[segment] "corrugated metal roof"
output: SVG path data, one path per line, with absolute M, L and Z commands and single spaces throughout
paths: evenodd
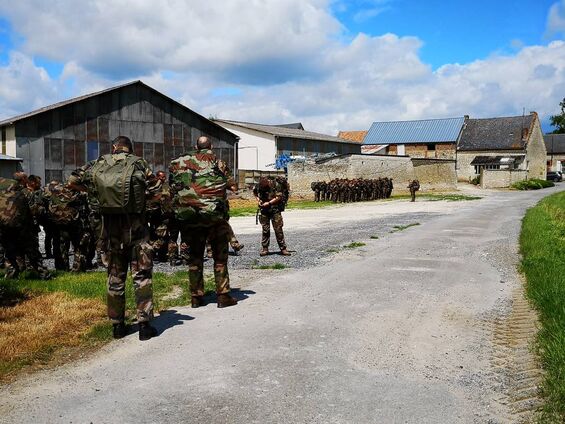
M 391 144 L 407 144 L 422 143 L 445 142 L 457 142 L 460 133 L 464 123 L 465 117 L 456 117 L 458 118 L 435 119 L 408 121 L 374 122 L 364 140 L 363 144 L 368 145 Z
M 214 119 L 214 122 L 222 124 L 223 123 L 250 129 L 280 137 L 321 141 L 328 141 L 352 144 L 359 144 L 337 137 L 313 132 L 309 131 L 285 127 L 253 123 L 218 119 Z
M 23 159 L 17 157 L 13 157 L 8 155 L 0 154 L 0 160 L 13 161 L 23 161 Z

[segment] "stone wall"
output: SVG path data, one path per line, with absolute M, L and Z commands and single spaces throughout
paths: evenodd
M 456 155 L 456 143 L 436 143 L 438 144 L 431 143 L 435 145 L 435 150 L 428 150 L 428 144 L 405 144 L 405 154 L 411 157 L 416 158 L 448 159 L 454 160 Z
M 377 155 L 345 155 L 318 162 L 290 163 L 288 167 L 288 177 L 293 197 L 309 198 L 313 196 L 310 184 L 315 181 L 329 181 L 335 178 L 359 178 L 372 179 L 388 177 L 393 179 L 394 189 L 393 194 L 404 193 L 408 192 L 407 184 L 414 179 L 419 179 L 422 191 L 456 189 L 455 161 L 451 161 L 427 159 L 415 159 L 403 156 Z
M 547 162 L 547 154 L 539 119 L 537 119 L 537 115 L 533 122 L 526 151 L 526 156 L 527 166 L 529 171 L 528 178 L 533 179 L 533 178 L 545 180 L 546 178 Z
M 457 157 L 457 175 L 458 181 L 467 182 L 476 176 L 474 167 L 471 163 L 475 157 L 480 156 L 494 157 L 497 156 L 511 157 L 516 156 L 524 156 L 525 151 L 500 150 L 502 151 L 482 151 L 462 152 L 458 152 Z M 524 161 L 520 166 L 520 168 L 525 168 L 526 162 Z
M 524 170 L 483 170 L 481 173 L 481 181 L 480 179 L 481 188 L 508 188 L 513 184 L 520 181 L 526 180 L 528 177 L 528 171 Z

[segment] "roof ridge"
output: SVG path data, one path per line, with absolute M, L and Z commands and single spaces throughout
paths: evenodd
M 461 117 L 440 118 L 419 119 L 413 120 L 405 120 L 385 121 L 373 121 L 373 123 L 395 123 L 416 122 L 432 121 L 447 120 L 462 119 L 466 118 L 463 116 L 459 116 Z

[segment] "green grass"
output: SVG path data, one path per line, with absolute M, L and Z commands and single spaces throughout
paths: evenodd
M 536 190 L 555 186 L 555 184 L 551 181 L 542 180 L 538 179 L 532 179 L 528 180 L 522 181 L 516 183 L 511 186 L 511 188 L 519 190 Z
M 287 205 L 285 210 L 306 209 L 316 209 L 323 208 L 329 206 L 335 206 L 336 204 L 330 201 L 326 201 L 318 202 L 306 200 L 290 200 Z M 242 207 L 236 207 L 230 208 L 230 217 L 251 216 L 257 213 L 257 206 L 244 206 Z
M 359 242 L 352 242 L 347 245 L 344 245 L 343 248 L 348 249 L 352 249 L 362 247 L 366 245 L 365 243 Z
M 379 239 L 379 236 L 375 235 L 373 235 L 369 237 L 371 238 L 369 239 L 375 239 L 375 240 Z
M 462 194 L 450 193 L 423 193 L 421 194 L 417 193 L 416 200 L 439 201 L 469 201 L 481 199 L 482 197 L 478 196 L 466 195 Z M 411 196 L 408 194 L 400 194 L 398 195 L 394 195 L 389 199 L 385 200 L 398 200 L 411 199 Z
M 48 281 L 31 279 L 27 279 L 25 273 L 18 280 L 0 280 L 0 293 L 8 294 L 11 299 L 17 300 L 37 293 L 64 292 L 79 298 L 97 298 L 106 303 L 106 282 L 107 274 L 103 271 L 81 273 L 59 272 L 55 273 L 54 278 Z M 153 273 L 153 287 L 154 305 L 156 311 L 163 310 L 175 306 L 186 305 L 190 303 L 190 295 L 188 287 L 188 271 L 178 271 L 173 274 Z M 133 285 L 129 274 L 126 286 L 126 306 L 130 316 L 135 317 L 135 301 Z M 205 280 L 205 290 L 207 294 L 215 291 L 213 276 L 208 276 Z M 170 293 L 175 289 L 179 292 L 178 296 L 170 297 Z
M 397 225 L 392 228 L 394 229 L 389 232 L 392 233 L 403 231 L 411 227 L 420 225 L 420 223 L 410 223 L 412 224 L 402 225 Z
M 325 251 L 328 253 L 336 253 L 340 251 L 340 249 L 336 248 L 330 248 Z
M 565 193 L 558 193 L 544 199 L 536 206 L 528 210 L 523 220 L 520 242 L 520 247 L 523 258 L 521 267 L 526 277 L 526 293 L 539 313 L 541 328 L 537 336 L 536 345 L 545 373 L 542 391 L 545 403 L 541 412 L 540 423 L 565 423 Z
M 285 269 L 288 267 L 287 266 L 281 263 L 274 263 L 276 264 L 264 265 L 253 265 L 252 268 L 255 269 L 268 270 L 266 269 L 280 270 Z

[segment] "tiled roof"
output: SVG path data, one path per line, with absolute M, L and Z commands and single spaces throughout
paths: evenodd
M 368 131 L 340 131 L 337 136 L 341 138 L 362 144 L 366 135 L 367 135 Z
M 545 144 L 546 146 L 547 154 L 565 154 L 565 134 L 545 134 L 544 137 Z
M 321 141 L 327 141 L 354 144 L 349 140 L 347 140 L 337 137 L 303 130 L 278 126 L 252 123 L 219 119 L 215 119 L 214 122 L 221 124 L 228 124 L 243 128 L 246 128 L 280 137 L 312 140 Z
M 459 117 L 457 118 L 435 119 L 408 121 L 374 122 L 368 132 L 364 140 L 363 144 L 404 144 L 427 143 L 448 142 L 454 143 L 458 140 L 465 118 Z
M 527 140 L 522 139 L 522 131 L 525 127 L 529 132 L 533 122 L 534 114 L 523 116 L 506 117 L 482 119 L 467 119 L 458 146 L 458 150 L 462 151 L 495 150 L 521 150 L 525 149 Z
M 273 126 L 296 129 L 304 130 L 303 124 L 299 122 L 297 123 L 290 123 L 286 124 L 272 125 Z

